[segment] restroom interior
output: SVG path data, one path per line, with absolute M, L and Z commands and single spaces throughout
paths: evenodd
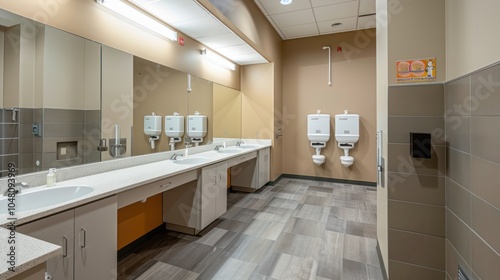
M 456 279 L 459 265 L 471 279 L 493 279 L 500 274 L 500 228 L 496 226 L 500 213 L 499 192 L 493 181 L 500 161 L 493 148 L 498 139 L 496 132 L 498 109 L 499 55 L 495 48 L 499 39 L 485 34 L 494 33 L 498 20 L 494 13 L 499 4 L 491 2 L 475 6 L 464 1 L 377 1 L 377 13 L 391 15 L 378 28 L 283 40 L 253 1 L 239 1 L 229 9 L 219 1 L 198 1 L 253 45 L 271 63 L 237 66 L 235 71 L 222 70 L 192 55 L 203 46 L 186 35 L 184 48 L 160 38 L 97 8 L 92 1 L 79 3 L 57 2 L 58 13 L 37 6 L 3 2 L 2 9 L 31 18 L 43 10 L 47 25 L 72 33 L 102 44 L 102 67 L 98 70 L 102 77 L 102 91 L 110 92 L 101 101 L 84 108 L 73 108 L 78 113 L 43 108 L 46 120 L 54 110 L 55 132 L 65 126 L 87 126 L 81 119 L 90 118 L 89 126 L 96 130 L 93 110 L 102 109 L 101 122 L 101 135 L 90 135 L 93 144 L 99 138 L 113 138 L 113 124 L 120 123 L 124 137 L 128 142 L 127 156 L 141 155 L 170 149 L 164 133 L 152 151 L 142 130 L 143 116 L 155 112 L 163 117 L 176 111 L 185 116 L 197 110 L 215 120 L 218 109 L 202 98 L 216 99 L 217 87 L 241 92 L 235 99 L 240 108 L 231 118 L 236 124 L 218 131 L 219 136 L 233 138 L 272 139 L 271 182 L 278 182 L 280 178 L 299 176 L 350 182 L 356 184 L 377 186 L 377 243 L 386 273 L 391 279 L 413 279 L 417 275 L 424 279 Z M 333 115 L 343 113 L 345 109 L 360 115 L 360 139 L 350 153 L 356 160 L 350 169 L 341 165 L 339 158 L 343 153 L 332 136 L 322 152 L 326 159 L 320 167 L 310 159 L 315 152 L 306 136 L 306 115 L 320 111 Z M 194 98 L 169 98 L 163 103 L 148 98 L 142 102 L 139 91 L 130 91 L 140 80 L 138 68 L 147 66 L 168 68 L 171 74 L 161 86 L 168 86 L 168 92 L 185 91 L 186 73 L 210 93 Z M 18 162 L 29 161 L 28 172 L 43 170 L 32 167 L 35 153 L 44 153 L 42 146 L 26 144 L 34 138 L 30 132 L 32 121 L 23 121 L 25 110 L 33 110 L 33 122 L 36 122 L 37 98 L 20 97 L 18 106 L 9 105 L 4 98 L 2 108 L 21 107 L 17 135 L 1 137 L 9 152 L 2 156 L 3 165 L 17 157 Z M 419 57 L 437 57 L 437 76 L 435 84 L 398 84 L 395 79 L 395 61 Z M 409 156 L 409 132 L 431 133 L 432 151 L 430 159 L 415 159 Z M 127 244 L 162 223 L 158 216 L 161 207 L 159 196 L 147 201 L 151 206 L 122 213 L 122 217 L 147 210 L 154 212 L 144 231 L 128 235 Z M 376 162 L 376 133 L 383 130 L 385 168 L 378 184 Z M 332 86 L 328 86 L 325 44 L 332 46 Z M 11 131 L 11 111 L 3 110 L 2 133 Z M 114 107 L 134 113 L 121 115 L 105 109 Z M 56 135 L 67 141 L 75 141 L 76 135 Z M 180 84 L 168 85 L 169 78 L 179 76 Z M 42 132 L 43 137 L 51 137 L 49 123 Z M 217 130 L 213 127 L 204 141 L 214 138 Z M 100 161 L 113 159 L 108 153 L 101 153 Z M 474 18 L 488 19 L 487 26 L 480 25 Z M 55 156 L 57 150 L 47 151 L 47 156 Z M 414 27 L 413 21 L 421 22 L 419 28 Z M 125 91 L 131 98 L 120 98 Z M 122 103 L 113 103 L 119 96 Z M 332 118 L 331 133 L 335 129 Z M 125 217 L 122 226 L 127 227 Z M 19 89 L 26 94 L 29 90 Z

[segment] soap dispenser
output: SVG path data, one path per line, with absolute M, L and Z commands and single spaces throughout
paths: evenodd
M 50 168 L 48 173 L 47 176 L 47 185 L 48 187 L 53 186 L 56 182 L 56 169 L 54 168 Z

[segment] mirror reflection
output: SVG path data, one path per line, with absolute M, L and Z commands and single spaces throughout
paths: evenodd
M 0 67 L 0 176 L 7 176 L 7 164 L 12 161 L 18 168 L 18 174 L 47 170 L 53 167 L 59 168 L 112 159 L 109 149 L 115 144 L 115 124 L 120 125 L 120 143 L 125 144 L 124 156 L 145 154 L 185 148 L 186 143 L 193 146 L 210 143 L 219 138 L 241 138 L 241 92 L 135 56 L 4 11 L 0 10 Z M 180 137 L 168 137 L 165 132 L 165 116 L 178 115 L 184 117 L 185 133 Z M 161 117 L 161 132 L 152 149 L 150 138 L 144 131 L 144 117 L 154 114 Z M 191 125 L 206 116 L 206 132 L 201 131 L 203 126 Z M 195 116 L 191 124 L 189 116 Z

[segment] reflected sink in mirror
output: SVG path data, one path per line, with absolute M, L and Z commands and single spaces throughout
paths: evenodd
M 238 148 L 243 149 L 252 149 L 260 147 L 259 145 L 251 144 L 243 144 L 239 146 L 238 147 Z
M 87 186 L 59 186 L 57 187 L 45 187 L 33 191 L 27 190 L 23 190 L 20 194 L 16 194 L 15 207 L 16 212 L 31 210 L 51 206 L 85 196 L 95 190 L 91 187 Z M 8 197 L 4 196 L 0 198 L 0 214 L 6 214 L 7 212 Z
M 189 157 L 187 158 L 182 158 L 174 160 L 171 162 L 178 164 L 198 164 L 205 163 L 211 161 L 211 159 L 210 158 L 202 157 Z

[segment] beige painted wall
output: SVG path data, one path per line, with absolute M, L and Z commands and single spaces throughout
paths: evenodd
M 101 80 L 101 66 L 100 68 L 101 45 L 91 41 L 86 40 L 85 45 L 85 55 L 86 59 L 85 64 L 85 88 L 84 92 L 85 100 L 85 110 L 100 110 L 101 96 Z
M 0 65 L 4 65 L 4 27 L 2 26 L 0 26 Z M 3 102 L 4 74 L 4 67 L 0 67 L 0 108 L 3 108 Z
M 494 0 L 483 0 L 479 3 L 474 1 L 460 0 L 445 0 L 446 4 L 446 51 L 447 59 L 447 80 L 453 79 L 479 69 L 496 62 L 500 61 L 500 53 L 497 48 L 500 44 L 500 37 L 494 34 L 498 34 L 498 27 L 500 24 L 500 18 L 497 13 L 500 9 L 500 1 Z
M 391 20 L 389 26 L 388 47 L 389 77 L 389 84 L 396 84 L 396 61 L 401 60 L 432 57 L 436 57 L 436 81 L 441 82 L 445 81 L 446 79 L 445 29 L 445 0 L 421 0 L 417 1 L 409 0 L 400 0 L 392 2 L 389 12 L 391 15 Z M 457 59 L 458 57 L 452 58 Z M 397 6 L 397 8 L 392 7 Z
M 282 173 L 283 137 L 276 139 L 275 135 L 282 124 L 284 112 L 283 107 L 283 66 L 282 49 L 283 41 L 257 6 L 253 0 L 245 0 L 228 2 L 220 0 L 200 0 L 199 2 L 212 12 L 217 15 L 222 22 L 237 29 L 237 34 L 244 38 L 272 63 L 270 64 L 244 66 L 241 73 L 242 107 L 243 114 L 242 119 L 242 138 L 267 138 L 272 139 L 271 162 L 271 180 L 276 180 Z M 258 111 L 263 115 L 251 115 Z
M 120 125 L 121 133 L 121 138 L 127 138 L 127 150 L 125 156 L 131 156 L 131 136 L 133 121 L 133 59 L 132 55 L 126 53 L 103 45 L 102 50 L 102 102 L 101 125 L 101 137 L 108 139 L 108 147 L 110 138 L 114 138 L 114 124 Z M 108 152 L 103 152 L 100 159 L 103 161 L 112 159 Z
M 187 75 L 185 73 L 148 61 L 135 57 L 133 74 L 134 90 L 133 102 L 134 106 L 133 129 L 133 140 L 132 155 L 141 155 L 154 152 L 165 151 L 170 149 L 167 137 L 164 135 L 164 116 L 171 115 L 176 112 L 183 116 L 188 116 Z M 149 136 L 144 135 L 144 116 L 153 114 L 153 112 L 162 117 L 162 133 L 159 140 L 155 144 L 155 150 L 151 150 L 149 142 Z M 184 148 L 183 142 L 176 143 L 176 149 Z M 158 76 L 158 79 L 153 78 Z
M 354 41 L 363 31 L 358 31 L 300 39 L 284 41 L 284 96 L 283 108 L 287 113 L 284 119 L 283 156 L 283 173 L 372 182 L 376 182 L 375 164 L 376 93 L 375 60 L 375 39 L 371 40 L 359 53 L 349 54 L 335 52 L 337 44 L 354 45 Z M 355 147 L 349 152 L 355 159 L 353 166 L 346 168 L 341 165 L 339 157 L 344 153 L 342 149 L 338 148 L 334 133 L 335 114 L 341 114 L 347 109 L 351 113 L 360 114 L 360 138 Z M 320 152 L 327 157 L 324 165 L 318 166 L 314 164 L 311 157 L 316 152 L 309 144 L 307 136 L 307 114 L 315 114 L 317 110 L 331 115 L 331 135 L 326 147 Z M 321 48 L 329 44 L 332 48 L 332 65 L 333 85 L 328 87 L 328 52 Z
M 43 103 L 43 108 L 68 109 L 74 109 L 81 110 L 85 109 L 86 44 L 86 40 L 80 37 L 49 27 L 45 27 L 45 46 L 43 70 L 44 75 L 43 90 L 44 94 Z M 95 58 L 100 60 L 100 54 Z
M 20 78 L 20 52 L 19 45 L 7 42 L 5 45 L 4 54 L 5 58 L 4 63 L 4 68 L 8 70 L 4 72 L 4 90 L 3 103 L 5 108 L 19 107 Z M 16 25 L 5 29 L 5 34 L 7 38 L 12 38 L 20 35 L 21 30 L 20 25 Z
M 69 1 L 65 0 L 47 1 L 20 1 L 0 0 L 0 8 L 46 24 L 91 40 L 178 70 L 198 76 L 236 89 L 240 88 L 240 78 L 239 67 L 234 71 L 222 68 L 209 62 L 202 58 L 199 52 L 204 46 L 181 33 L 177 34 L 185 38 L 185 43 L 183 47 L 174 42 L 155 35 L 115 15 L 91 0 L 85 1 Z
M 241 92 L 230 88 L 213 83 L 213 136 L 219 138 L 241 138 L 241 132 L 242 122 L 241 118 L 242 114 L 242 96 Z
M 188 95 L 188 115 L 195 115 L 196 111 L 203 115 L 207 116 L 207 133 L 203 140 L 203 142 L 198 144 L 201 145 L 213 142 L 213 136 L 213 83 L 209 81 L 196 77 L 191 77 L 191 87 L 192 91 Z

